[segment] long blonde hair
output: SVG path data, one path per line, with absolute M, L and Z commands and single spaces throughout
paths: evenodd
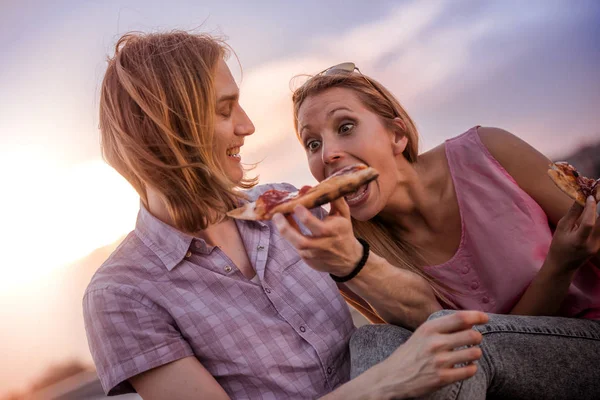
M 356 72 L 339 71 L 339 72 L 318 75 L 311 78 L 293 93 L 294 126 L 298 137 L 298 115 L 301 105 L 309 96 L 313 96 L 332 88 L 345 88 L 354 91 L 365 106 L 380 117 L 382 122 L 390 129 L 398 129 L 394 122 L 394 118 L 400 118 L 404 125 L 404 133 L 408 139 L 408 144 L 402 155 L 411 163 L 416 163 L 418 155 L 418 131 L 413 121 L 397 99 L 382 85 L 373 79 Z M 454 306 L 445 293 L 452 291 L 448 286 L 438 281 L 421 268 L 425 262 L 418 249 L 405 240 L 394 226 L 380 217 L 376 216 L 368 221 L 358 221 L 352 217 L 352 223 L 355 236 L 360 237 L 367 241 L 375 253 L 383 257 L 393 265 L 410 271 L 422 277 L 429 283 L 437 298 L 443 302 L 445 306 Z
M 218 62 L 228 56 L 229 50 L 224 41 L 206 34 L 195 34 L 179 31 L 166 33 L 127 33 L 116 43 L 114 56 L 108 60 L 108 66 L 102 83 L 99 110 L 102 153 L 106 161 L 131 183 L 147 208 L 147 188 L 151 187 L 159 192 L 176 227 L 185 232 L 196 232 L 219 220 L 225 212 L 234 207 L 241 195 L 234 187 L 250 188 L 256 184 L 256 179 L 244 179 L 238 186 L 226 176 L 219 157 L 214 152 L 214 124 L 216 101 L 214 77 Z

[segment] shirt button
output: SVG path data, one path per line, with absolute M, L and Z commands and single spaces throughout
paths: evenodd
M 468 266 L 464 266 L 462 270 L 463 275 L 464 274 L 467 274 L 469 272 L 470 268 Z
M 301 326 L 300 325 L 299 330 L 304 333 L 306 330 L 307 329 L 303 326 Z
M 185 254 L 185 258 L 190 258 L 192 256 L 192 252 L 191 251 L 187 251 L 186 256 Z
M 266 293 L 270 294 L 271 292 L 272 291 L 268 288 L 266 288 L 264 289 Z
M 475 289 L 479 288 L 479 282 L 475 281 L 473 281 L 471 285 L 471 289 L 475 290 Z
M 489 298 L 487 297 L 483 297 L 482 299 L 482 303 L 486 304 L 489 303 Z
M 263 250 L 264 248 L 264 246 L 260 245 L 258 247 L 257 245 L 257 250 Z
M 329 374 L 330 375 L 333 371 L 331 367 L 328 367 L 327 370 L 327 374 Z
M 202 243 L 200 241 L 196 241 L 195 243 L 195 247 L 197 248 L 201 248 L 202 247 Z
M 228 264 L 226 267 L 225 265 L 225 269 L 224 267 L 225 272 L 230 272 L 232 270 L 232 266 L 231 268 Z

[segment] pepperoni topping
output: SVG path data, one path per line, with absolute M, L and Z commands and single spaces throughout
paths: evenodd
M 307 193 L 312 187 L 307 185 L 305 185 L 299 190 L 298 195 L 299 196 L 301 196 Z
M 264 205 L 267 212 L 275 206 L 283 202 L 290 197 L 290 193 L 286 191 L 282 191 L 274 189 L 272 189 L 264 192 L 260 197 L 260 198 Z
M 595 180 L 581 176 L 577 176 L 577 182 L 579 185 L 583 193 L 586 198 L 591 195 L 595 197 L 596 191 L 600 180 Z

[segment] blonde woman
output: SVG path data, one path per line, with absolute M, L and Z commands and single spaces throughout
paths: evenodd
M 311 231 L 311 235 L 304 235 L 292 228 L 280 214 L 273 217 L 283 236 L 291 242 L 310 266 L 331 274 L 348 300 L 373 321 L 393 323 L 411 328 L 420 324 L 429 310 L 442 308 L 475 309 L 491 313 L 575 317 L 581 319 L 562 319 L 494 316 L 483 332 L 500 332 L 512 348 L 485 361 L 514 363 L 512 374 L 529 386 L 532 376 L 545 376 L 543 393 L 562 393 L 571 398 L 572 379 L 596 377 L 598 369 L 588 370 L 600 352 L 600 272 L 593 260 L 600 252 L 600 223 L 596 222 L 596 203 L 590 197 L 585 208 L 576 205 L 554 185 L 545 173 L 550 161 L 518 138 L 500 129 L 476 127 L 426 153 L 418 154 L 418 137 L 415 124 L 397 100 L 384 86 L 364 75 L 350 62 L 326 70 L 310 79 L 293 94 L 294 120 L 297 135 L 306 152 L 309 168 L 319 182 L 343 167 L 360 162 L 376 168 L 381 174 L 378 178 L 334 206 L 329 217 L 319 220 L 302 207 L 296 208 L 296 218 Z M 390 262 L 371 269 L 368 264 L 358 271 L 349 263 L 341 264 L 342 254 L 360 254 L 361 244 L 355 237 L 366 241 L 374 253 Z M 427 297 L 409 281 L 398 275 L 398 270 L 408 271 L 428 282 L 432 289 Z M 532 349 L 539 349 L 547 360 L 535 369 L 528 363 Z M 375 291 L 364 282 L 382 282 Z M 357 360 L 366 355 L 357 344 Z M 583 354 L 585 364 L 571 362 Z M 519 383 L 512 383 L 503 387 L 520 388 Z M 368 341 L 356 339 L 363 346 L 369 346 Z M 380 328 L 368 327 L 368 335 Z M 493 375 L 482 378 L 489 383 Z

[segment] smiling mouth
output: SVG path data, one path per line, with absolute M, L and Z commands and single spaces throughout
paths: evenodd
M 227 156 L 238 161 L 241 160 L 240 152 L 241 146 L 236 146 L 238 147 L 233 147 L 226 150 L 226 152 Z

